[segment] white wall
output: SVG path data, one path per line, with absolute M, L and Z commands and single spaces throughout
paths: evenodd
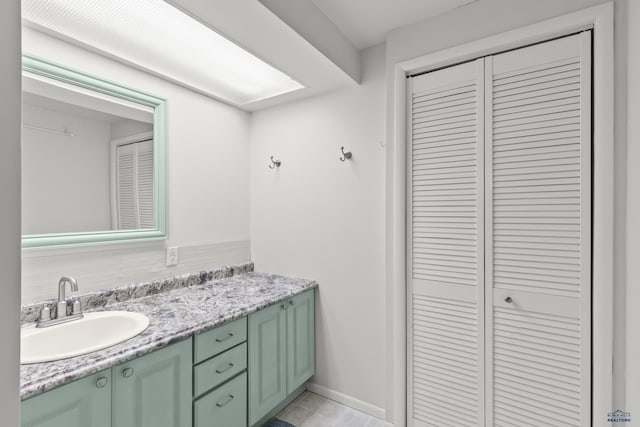
M 384 148 L 380 145 L 384 138 L 384 82 L 385 50 L 383 45 L 362 52 L 362 85 L 254 113 L 251 119 L 250 150 L 251 202 L 251 250 L 257 270 L 316 279 L 320 284 L 317 303 L 316 344 L 317 372 L 313 380 L 313 389 L 383 418 L 385 393 L 384 360 Z M 353 161 L 339 162 L 340 146 L 353 153 Z M 282 161 L 282 166 L 274 171 L 267 168 L 271 154 Z
M 26 28 L 23 33 L 23 51 L 167 99 L 169 234 L 169 241 L 131 245 L 115 245 L 74 250 L 25 251 L 23 259 L 23 304 L 56 296 L 56 285 L 60 275 L 71 275 L 78 279 L 81 292 L 173 275 L 183 272 L 215 267 L 220 264 L 249 261 L 249 187 L 248 136 L 249 114 L 237 109 L 107 58 L 87 51 Z M 165 268 L 165 246 L 179 246 L 180 262 L 177 267 Z
M 20 142 L 21 129 L 20 18 L 20 0 L 10 0 L 0 2 L 0 51 L 2 55 L 0 62 L 0 123 L 0 133 L 2 137 L 0 144 L 0 250 L 0 268 L 3 280 L 2 297 L 0 301 L 0 336 L 2 340 L 2 349 L 0 355 L 0 409 L 3 427 L 19 427 L 19 325 L 20 279 Z
M 393 67 L 397 63 L 521 27 L 605 2 L 601 0 L 482 0 L 429 20 L 392 31 L 387 38 L 387 117 L 388 121 L 387 135 L 390 141 L 395 130 L 388 124 L 393 122 Z M 614 350 L 614 404 L 624 409 L 625 357 L 625 342 L 626 256 L 627 233 L 625 224 L 626 208 L 626 79 L 627 0 L 615 0 L 615 65 L 616 69 L 615 90 L 616 105 L 615 114 L 616 137 L 615 144 L 615 227 L 614 244 L 615 276 L 614 291 L 615 309 L 613 346 Z M 401 385 L 403 379 L 388 368 L 387 419 L 402 425 L 404 406 L 392 388 Z M 389 302 L 387 316 L 398 324 L 404 320 L 398 309 L 405 303 L 393 286 L 388 286 L 386 297 Z M 398 331 L 387 328 L 387 360 L 390 367 L 397 361 L 399 341 Z M 390 146 L 387 169 L 389 195 L 396 182 L 406 179 L 392 168 L 396 156 L 405 156 Z M 387 199 L 387 224 L 393 224 L 398 213 L 393 205 L 404 206 L 404 195 L 396 194 L 396 200 Z M 391 262 L 397 253 L 393 236 L 400 235 L 401 231 L 387 228 L 387 259 Z M 387 281 L 391 284 L 396 283 L 398 277 L 388 268 Z M 631 42 L 628 49 L 638 49 Z M 640 25 L 637 21 L 629 26 Z M 607 415 L 595 414 L 596 418 Z M 635 305 L 640 304 L 636 299 Z
M 68 127 L 73 136 L 54 134 L 31 128 L 24 128 L 22 139 L 22 228 L 23 234 L 59 233 L 85 231 L 99 231 L 111 229 L 110 188 L 110 154 L 111 124 L 106 121 L 96 120 L 33 105 L 23 104 L 23 123 L 43 128 L 60 130 Z
M 631 414 L 635 424 L 640 420 L 640 334 L 638 330 L 640 323 L 640 173 L 640 117 L 640 49 L 640 2 L 633 0 L 628 2 L 627 18 L 629 23 L 627 45 L 628 49 L 627 112 L 629 118 L 627 130 L 628 145 L 627 150 L 627 169 L 628 173 L 627 192 L 627 254 L 628 258 L 627 269 L 626 319 L 627 323 L 626 334 L 626 408 Z

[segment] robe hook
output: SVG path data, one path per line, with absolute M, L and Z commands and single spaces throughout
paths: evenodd
M 274 157 L 272 156 L 270 157 L 272 164 L 268 166 L 270 169 L 274 169 L 276 167 L 280 167 L 281 165 L 281 161 L 279 160 L 274 160 Z
M 350 152 L 345 152 L 344 149 L 344 145 L 343 147 L 342 145 L 341 150 L 343 156 L 338 159 L 343 162 L 347 159 L 349 159 L 349 161 L 352 157 L 352 153 Z

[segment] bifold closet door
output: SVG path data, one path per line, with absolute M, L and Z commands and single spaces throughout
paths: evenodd
M 408 272 L 408 391 L 408 423 L 413 426 L 474 427 L 484 424 L 484 363 L 483 324 L 484 320 L 483 217 L 484 210 L 483 199 L 484 176 L 483 163 L 483 87 L 484 59 L 413 77 L 409 79 L 409 116 L 410 120 L 408 152 Z
M 576 34 L 409 78 L 407 262 L 408 361 L 408 421 L 410 426 L 586 426 L 591 422 L 591 80 L 591 31 Z
M 486 276 L 486 330 L 487 426 L 590 426 L 591 237 L 591 31 L 579 34 L 531 46 L 486 58 L 486 138 L 486 192 L 485 232 Z

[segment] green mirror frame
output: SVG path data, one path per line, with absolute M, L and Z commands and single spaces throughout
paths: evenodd
M 98 77 L 87 74 L 47 60 L 29 55 L 22 55 L 22 69 L 28 72 L 97 92 L 153 108 L 154 174 L 154 210 L 156 221 L 155 228 L 135 230 L 110 230 L 91 232 L 22 235 L 22 249 L 29 249 L 93 245 L 167 239 L 166 157 L 166 100 Z

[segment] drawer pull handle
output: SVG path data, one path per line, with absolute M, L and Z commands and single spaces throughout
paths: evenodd
M 232 333 L 228 333 L 228 335 L 226 337 L 222 338 L 216 338 L 216 340 L 214 341 L 221 343 L 219 342 L 223 342 L 233 337 L 235 335 Z
M 218 374 L 221 374 L 225 372 L 234 367 L 234 365 L 233 363 L 229 363 L 228 366 L 221 370 L 218 369 L 217 368 L 215 372 Z
M 107 385 L 108 381 L 109 380 L 105 377 L 101 377 L 97 379 L 96 383 L 96 387 L 101 388 L 105 387 Z
M 134 369 L 132 368 L 125 368 L 122 372 L 123 377 L 128 378 L 129 378 L 133 375 L 134 371 Z
M 221 408 L 222 407 L 226 405 L 231 402 L 234 398 L 234 396 L 232 395 L 228 395 L 228 397 L 225 401 L 216 403 L 216 406 Z

